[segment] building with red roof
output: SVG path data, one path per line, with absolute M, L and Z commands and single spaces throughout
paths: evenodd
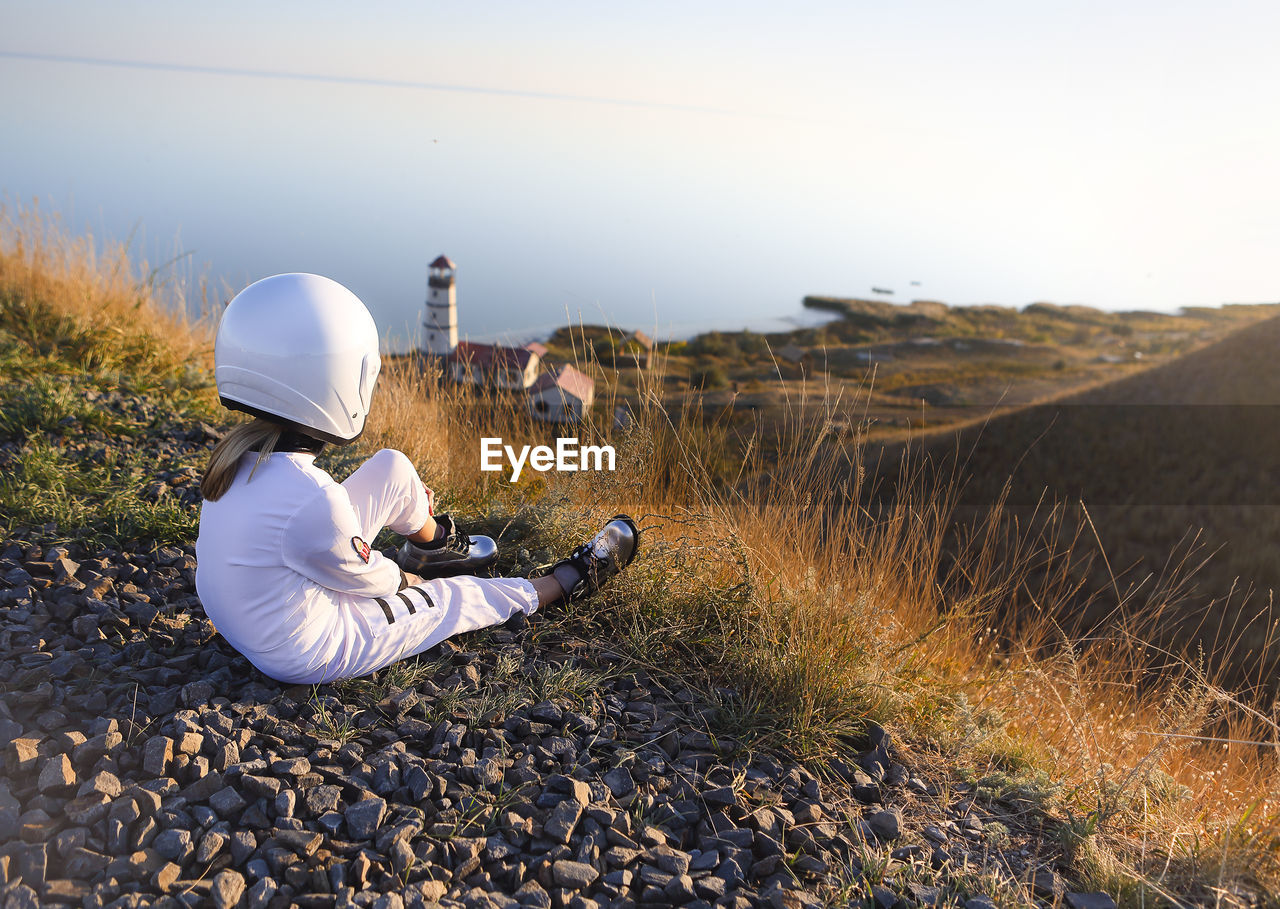
M 540 420 L 557 423 L 568 423 L 581 422 L 587 410 L 592 406 L 594 399 L 594 380 L 566 363 L 556 373 L 543 373 L 529 389 L 529 405 L 533 416 Z
M 537 379 L 540 365 L 546 348 L 539 344 L 517 347 L 461 341 L 445 359 L 448 372 L 455 381 L 507 389 L 528 389 Z

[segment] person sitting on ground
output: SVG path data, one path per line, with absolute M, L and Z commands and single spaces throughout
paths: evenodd
M 197 590 L 208 617 L 222 636 L 264 674 L 284 683 L 320 683 L 362 676 L 428 649 L 453 635 L 501 623 L 520 611 L 528 615 L 557 601 L 590 595 L 631 562 L 640 540 L 632 518 L 619 514 L 568 557 L 525 578 L 471 577 L 494 563 L 498 551 L 492 538 L 466 534 L 449 515 L 434 513 L 434 498 L 405 454 L 388 448 L 375 453 L 340 484 L 313 462 L 325 443 L 348 444 L 362 433 L 381 365 L 376 324 L 363 303 L 340 283 L 312 274 L 283 274 L 256 281 L 231 300 L 220 321 L 215 344 L 215 382 L 223 405 L 256 418 L 232 429 L 216 445 L 201 484 L 203 499 L 197 544 Z M 372 548 L 371 543 L 384 526 L 407 538 L 393 561 Z

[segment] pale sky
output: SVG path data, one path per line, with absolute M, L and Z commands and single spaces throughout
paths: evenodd
M 1275 159 L 1280 143 L 1280 4 L 1272 2 L 1029 3 L 1013 2 L 618 4 L 227 3 L 199 5 L 75 2 L 7 5 L 0 13 L 0 57 L 26 54 L 341 77 L 417 85 L 420 91 L 530 92 L 528 156 L 567 160 L 606 127 L 696 204 L 733 208 L 735 198 L 817 250 L 857 249 L 879 269 L 866 268 L 865 282 L 944 286 L 948 302 L 1083 302 L 1112 307 L 1280 300 L 1280 186 Z M 816 269 L 800 292 L 866 293 L 836 272 Z M 655 129 L 644 108 L 692 110 L 677 132 Z M 405 116 L 395 102 L 370 96 L 367 104 L 387 117 Z M 540 131 L 538 110 L 554 113 L 556 129 Z M 725 148 L 750 149 L 750 167 Z M 55 87 L 10 87 L 37 94 Z M 803 196 L 803 214 L 787 206 Z

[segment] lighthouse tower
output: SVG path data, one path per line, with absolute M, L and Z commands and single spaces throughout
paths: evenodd
M 443 357 L 451 354 L 458 345 L 456 290 L 455 276 L 456 266 L 447 256 L 441 255 L 430 263 L 428 271 L 428 293 L 426 303 L 426 318 L 424 324 L 426 331 L 424 350 L 430 355 Z

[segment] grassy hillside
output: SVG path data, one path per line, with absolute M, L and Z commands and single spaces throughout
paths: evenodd
M 478 438 L 496 430 L 512 444 L 541 437 L 516 401 L 472 397 L 404 364 L 381 379 L 370 424 L 360 445 L 330 453 L 327 466 L 338 475 L 384 444 L 405 450 L 447 507 L 500 537 L 506 570 L 520 570 L 575 541 L 600 519 L 623 509 L 638 516 L 647 541 L 642 558 L 604 595 L 544 620 L 540 630 L 610 664 L 639 667 L 697 690 L 713 733 L 747 750 L 785 750 L 830 775 L 862 743 L 869 720 L 886 723 L 904 743 L 914 770 L 945 787 L 964 783 L 983 805 L 1035 839 L 1035 851 L 1062 862 L 1078 888 L 1107 890 L 1133 906 L 1173 899 L 1242 902 L 1280 887 L 1280 800 L 1275 748 L 1223 743 L 1207 736 L 1275 743 L 1276 723 L 1246 708 L 1187 661 L 1171 660 L 1159 680 L 1144 680 L 1149 654 L 1130 627 L 1105 636 L 1073 637 L 1050 617 L 1071 596 L 1070 579 L 1034 538 L 995 539 L 1002 523 L 957 544 L 948 536 L 957 491 L 945 475 L 913 474 L 892 507 L 877 513 L 826 507 L 836 496 L 857 497 L 861 475 L 827 445 L 828 426 L 803 414 L 775 423 L 767 445 L 748 443 L 731 465 L 737 482 L 722 484 L 732 426 L 704 418 L 696 400 L 667 401 L 661 371 L 643 378 L 631 400 L 634 422 L 615 433 L 606 418 L 585 433 L 618 446 L 616 474 L 526 474 L 517 485 L 479 469 Z M 46 543 L 89 535 L 157 543 L 193 537 L 195 503 L 171 501 L 150 485 L 186 465 L 183 451 L 141 452 L 126 443 L 144 420 L 224 421 L 211 404 L 208 332 L 164 316 L 174 301 L 156 293 L 124 255 L 94 257 L 91 243 L 53 236 L 43 225 L 6 224 L 0 243 L 0 361 L 3 366 L 5 475 L 26 478 L 0 487 L 0 527 Z M 143 399 L 142 411 L 115 419 L 86 394 L 28 394 L 37 382 L 65 382 L 104 396 L 123 389 Z M 870 853 L 867 863 L 910 864 L 912 874 L 950 876 L 962 896 L 965 869 L 936 868 Z M 109 509 L 70 508 L 114 500 L 125 517 L 104 519 Z M 1031 901 L 1030 884 L 1009 890 L 1009 901 Z M 1018 620 L 1007 634 L 991 630 L 1011 612 Z
M 1207 649 L 1210 665 L 1236 684 L 1275 686 L 1279 656 L 1270 594 L 1280 586 L 1280 372 L 1273 354 L 1280 344 L 1280 318 L 1244 327 L 1222 341 L 1127 378 L 981 422 L 958 434 L 932 434 L 918 440 L 918 448 L 940 466 L 960 461 L 968 479 L 958 505 L 966 514 L 976 515 L 1004 495 L 1007 509 L 1026 520 L 1041 501 L 1060 501 L 1074 528 L 1087 514 L 1093 525 L 1076 542 L 1083 596 L 1065 605 L 1064 621 L 1084 618 L 1088 624 L 1112 613 L 1121 601 L 1130 612 L 1146 606 L 1150 597 L 1175 597 L 1162 614 L 1160 639 L 1174 647 L 1197 641 Z

